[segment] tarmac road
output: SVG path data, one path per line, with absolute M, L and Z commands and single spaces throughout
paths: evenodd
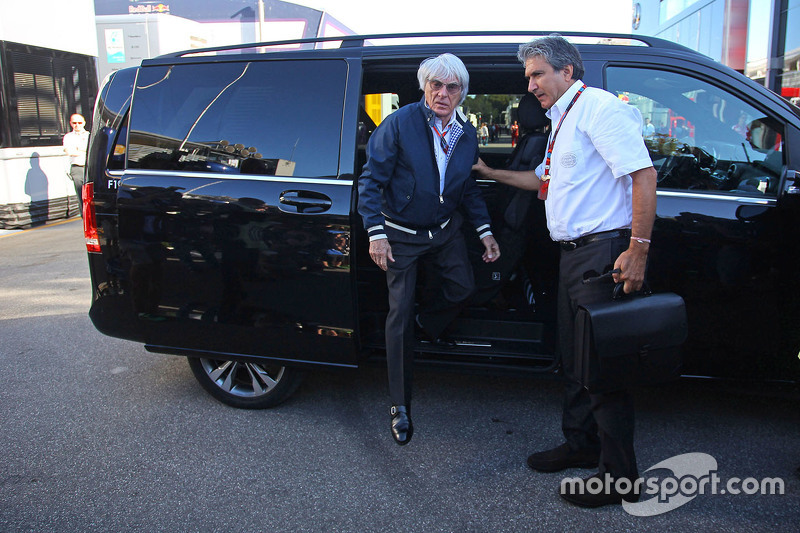
M 716 474 L 724 483 L 734 478 L 781 478 L 785 494 L 702 494 L 656 516 L 635 516 L 618 506 L 585 511 L 564 502 L 555 494 L 562 478 L 592 474 L 588 469 L 549 474 L 534 473 L 524 465 L 528 454 L 560 443 L 560 384 L 555 381 L 421 371 L 417 373 L 413 442 L 402 448 L 391 441 L 384 368 L 313 373 L 285 405 L 266 411 L 237 410 L 218 403 L 197 385 L 184 358 L 147 353 L 141 345 L 100 335 L 87 318 L 91 292 L 80 221 L 74 221 L 0 235 L 0 531 L 275 531 L 376 532 L 404 530 L 416 532 L 629 531 L 800 531 L 800 397 L 796 388 L 689 381 L 638 390 L 636 446 L 640 471 L 681 454 L 705 453 L 717 462 Z

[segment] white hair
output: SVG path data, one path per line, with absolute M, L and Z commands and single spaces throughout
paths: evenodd
M 452 78 L 456 78 L 461 86 L 461 98 L 458 104 L 462 104 L 468 93 L 469 75 L 464 63 L 456 56 L 450 53 L 446 53 L 435 57 L 428 58 L 421 63 L 417 73 L 420 89 L 424 91 L 425 85 L 427 81 L 436 79 L 441 81 Z

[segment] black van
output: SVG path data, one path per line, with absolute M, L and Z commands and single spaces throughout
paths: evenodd
M 470 92 L 462 109 L 475 120 L 493 124 L 494 141 L 481 147 L 482 158 L 493 167 L 533 168 L 541 159 L 546 126 L 531 107 L 516 49 L 536 34 L 513 33 L 393 36 L 390 45 L 381 36 L 358 36 L 194 50 L 144 61 L 141 67 L 116 71 L 105 81 L 96 102 L 87 173 L 85 227 L 93 290 L 90 318 L 101 333 L 144 343 L 149 351 L 185 355 L 200 383 L 219 400 L 238 407 L 270 407 L 288 398 L 306 371 L 315 367 L 352 367 L 382 355 L 387 300 L 384 274 L 370 261 L 366 236 L 356 209 L 356 180 L 365 161 L 365 144 L 378 123 L 395 108 L 421 98 L 415 72 L 423 59 L 448 51 L 462 58 L 470 73 Z M 648 279 L 653 291 L 674 291 L 685 298 L 691 331 L 685 359 L 685 375 L 797 381 L 800 376 L 800 247 L 794 237 L 800 212 L 800 110 L 740 74 L 680 45 L 649 37 L 581 34 L 570 36 L 583 54 L 586 84 L 604 88 L 638 108 L 654 127 L 642 131 L 658 174 L 658 209 L 652 241 Z M 544 224 L 543 204 L 527 193 L 480 180 L 503 256 L 497 264 L 480 262 L 481 247 L 470 231 L 478 293 L 454 326 L 458 347 L 444 349 L 420 343 L 417 362 L 482 370 L 553 374 L 559 368 L 555 353 L 555 292 L 558 252 Z M 511 142 L 510 126 L 519 123 L 519 138 Z

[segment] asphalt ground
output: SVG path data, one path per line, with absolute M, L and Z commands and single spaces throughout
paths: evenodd
M 687 380 L 636 391 L 637 421 L 636 448 L 640 471 L 647 477 L 649 467 L 679 455 L 703 453 L 713 457 L 721 480 L 781 478 L 785 494 L 702 494 L 673 509 L 654 516 L 634 516 L 618 505 L 594 510 L 581 509 L 562 501 L 556 493 L 562 478 L 592 474 L 587 469 L 548 474 L 534 473 L 524 463 L 529 453 L 560 444 L 561 386 L 554 380 L 417 371 L 415 383 L 414 439 L 402 448 L 390 439 L 385 369 L 373 366 L 351 371 L 311 373 L 291 399 L 275 409 L 258 411 L 237 410 L 221 404 L 200 389 L 182 357 L 147 353 L 139 344 L 104 336 L 95 330 L 87 316 L 92 294 L 79 220 L 0 235 L 0 532 L 165 531 L 418 532 L 633 531 L 800 531 L 800 398 L 795 387 Z

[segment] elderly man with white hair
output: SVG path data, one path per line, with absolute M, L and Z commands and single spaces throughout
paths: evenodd
M 406 445 L 412 437 L 413 425 L 410 419 L 412 366 L 415 328 L 422 333 L 423 339 L 442 347 L 455 345 L 443 334 L 474 290 L 474 278 L 468 259 L 465 241 L 460 229 L 462 219 L 458 209 L 463 207 L 485 249 L 482 260 L 490 263 L 498 259 L 500 251 L 491 231 L 489 214 L 477 184 L 471 176 L 472 165 L 478 160 L 477 134 L 474 127 L 458 109 L 467 95 L 469 75 L 462 61 L 451 53 L 422 61 L 418 71 L 418 80 L 424 95 L 420 101 L 405 106 L 387 117 L 374 132 L 367 145 L 367 160 L 359 181 L 359 210 L 369 237 L 369 253 L 374 262 L 386 272 L 390 306 L 385 329 L 391 411 L 391 433 L 397 444 Z M 438 292 L 414 317 L 414 300 L 418 265 L 420 261 L 432 264 L 442 280 Z

